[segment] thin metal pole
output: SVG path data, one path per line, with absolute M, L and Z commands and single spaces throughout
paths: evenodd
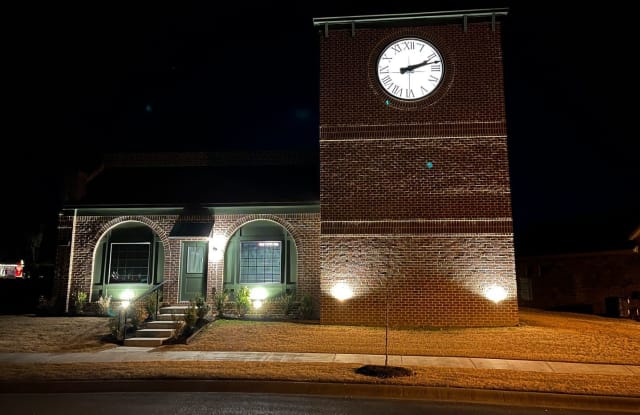
M 387 291 L 388 289 L 387 284 L 388 286 L 388 281 L 389 280 L 385 281 L 385 292 L 386 314 L 385 336 L 385 367 L 388 366 L 388 341 L 389 321 L 389 295 Z
M 124 316 L 124 326 L 123 341 L 127 340 L 126 339 L 127 331 L 127 308 L 125 308 L 123 312 Z

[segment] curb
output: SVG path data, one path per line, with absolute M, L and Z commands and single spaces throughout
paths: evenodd
M 112 381 L 62 381 L 40 382 L 0 382 L 0 393 L 75 393 L 108 392 L 228 392 L 315 395 L 323 395 L 345 397 L 360 397 L 482 404 L 573 409 L 578 409 L 640 413 L 640 398 L 593 395 L 582 395 L 496 390 L 386 385 L 303 382 L 262 381 L 195 380 L 116 380 Z

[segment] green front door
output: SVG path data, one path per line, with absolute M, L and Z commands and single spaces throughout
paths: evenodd
M 183 247 L 181 279 L 180 300 L 185 301 L 193 300 L 198 296 L 205 297 L 206 287 L 207 265 L 207 242 L 184 242 Z

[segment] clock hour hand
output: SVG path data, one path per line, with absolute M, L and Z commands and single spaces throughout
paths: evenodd
M 418 64 L 410 65 L 406 67 L 402 68 L 400 68 L 400 73 L 403 74 L 412 71 L 417 68 L 430 64 L 440 63 L 439 59 L 435 61 L 430 61 L 426 60 Z

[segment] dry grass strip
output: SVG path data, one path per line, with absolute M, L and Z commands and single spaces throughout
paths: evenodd
M 413 367 L 415 375 L 403 378 L 383 379 L 367 377 L 353 372 L 361 365 L 326 363 L 236 362 L 130 362 L 126 363 L 90 363 L 0 364 L 0 381 L 98 380 L 119 379 L 189 379 L 268 380 L 382 384 L 505 390 L 636 397 L 640 397 L 640 376 L 623 377 L 619 376 L 520 372 L 515 371 Z
M 102 342 L 101 337 L 109 333 L 108 324 L 108 319 L 103 317 L 44 317 L 22 316 L 4 316 L 0 317 L 0 352 L 76 352 L 100 350 L 114 347 L 116 345 Z
M 521 323 L 518 327 L 450 329 L 390 330 L 390 354 L 403 355 L 451 356 L 624 364 L 640 364 L 640 323 L 629 320 L 568 313 L 557 313 L 521 308 L 520 317 Z M 374 354 L 384 354 L 384 328 L 321 325 L 312 323 L 288 322 L 264 322 L 229 320 L 220 320 L 209 326 L 188 345 L 163 346 L 157 350 L 300 352 Z M 101 341 L 101 337 L 108 333 L 107 318 L 79 317 L 54 317 L 0 316 L 0 352 L 66 352 L 93 351 L 114 347 Z
M 391 330 L 389 340 L 389 354 L 401 355 L 449 356 L 539 360 L 624 364 L 640 364 L 640 324 L 630 320 L 623 320 L 568 313 L 556 313 L 522 309 L 521 314 L 521 323 L 519 327 L 413 330 Z M 220 320 L 209 326 L 190 345 L 172 345 L 157 350 L 228 351 L 258 351 L 327 353 L 384 354 L 384 328 L 308 324 L 289 322 L 264 322 L 229 320 Z

